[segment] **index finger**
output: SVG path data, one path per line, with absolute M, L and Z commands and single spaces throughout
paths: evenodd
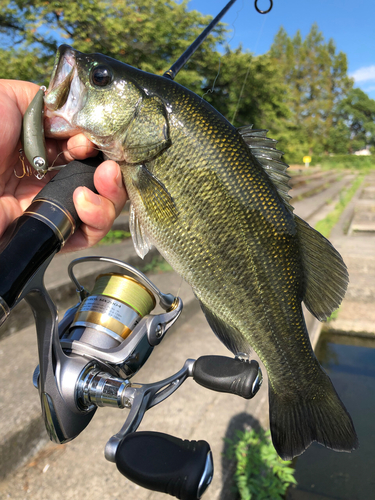
M 98 152 L 98 148 L 81 133 L 64 140 L 47 139 L 47 154 L 51 165 L 60 165 L 75 160 L 81 160 L 89 157 L 96 156 Z

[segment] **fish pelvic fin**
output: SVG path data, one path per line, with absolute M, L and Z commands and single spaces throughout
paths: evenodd
M 136 167 L 133 167 L 132 176 L 133 185 L 138 191 L 146 211 L 149 215 L 155 217 L 159 222 L 162 221 L 165 223 L 175 222 L 177 219 L 177 211 L 174 200 L 162 182 L 149 171 L 145 165 L 140 165 Z
M 345 295 L 349 280 L 347 268 L 340 254 L 328 240 L 295 214 L 294 218 L 297 225 L 297 231 L 301 251 L 303 266 L 305 286 L 303 300 L 307 308 L 318 320 L 323 321 L 327 319 L 334 310 L 338 308 Z
M 230 325 L 224 321 L 199 299 L 201 308 L 211 328 L 220 341 L 235 355 L 240 352 L 249 353 L 250 347 L 240 332 L 236 327 Z
M 301 454 L 315 441 L 332 450 L 343 452 L 350 452 L 359 447 L 358 438 L 351 418 L 337 394 L 328 376 L 322 370 L 322 378 L 319 382 L 318 388 L 312 384 L 303 394 L 286 396 L 278 393 L 269 385 L 269 407 L 270 425 L 273 444 L 280 457 L 284 460 L 290 460 Z
M 143 260 L 146 254 L 151 250 L 152 246 L 136 214 L 133 204 L 132 203 L 130 207 L 129 222 L 129 226 L 135 250 L 138 256 Z

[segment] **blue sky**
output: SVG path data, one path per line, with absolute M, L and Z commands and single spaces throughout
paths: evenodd
M 310 30 L 312 25 L 315 21 L 327 41 L 331 38 L 335 41 L 337 52 L 342 51 L 348 56 L 348 74 L 355 78 L 355 85 L 365 91 L 371 98 L 375 99 L 375 0 L 274 0 L 273 10 L 264 16 L 257 13 L 254 6 L 254 0 L 237 0 L 222 20 L 233 32 L 229 34 L 230 44 L 233 48 L 242 43 L 243 48 L 258 55 L 268 51 L 275 35 L 282 25 L 291 37 L 299 30 L 304 38 Z M 188 10 L 197 10 L 205 14 L 209 14 L 215 17 L 226 4 L 226 0 L 191 0 L 188 6 Z M 268 8 L 269 0 L 258 0 L 258 6 L 264 9 Z

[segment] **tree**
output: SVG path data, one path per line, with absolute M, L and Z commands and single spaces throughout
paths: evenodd
M 257 128 L 269 128 L 274 133 L 281 128 L 281 120 L 287 117 L 289 112 L 284 102 L 287 89 L 283 82 L 278 68 L 267 54 L 255 57 L 248 52 L 243 52 L 241 46 L 232 51 L 228 46 L 224 55 L 216 54 L 216 67 L 209 66 L 207 83 L 204 89 L 204 97 L 230 121 L 237 126 L 247 125 L 251 123 Z
M 339 117 L 337 110 L 338 103 L 346 96 L 354 84 L 347 74 L 347 61 L 346 56 L 343 52 L 336 53 L 335 43 L 331 38 L 327 43 L 315 23 L 303 41 L 299 30 L 292 39 L 287 34 L 283 28 L 279 30 L 271 47 L 270 52 L 271 57 L 281 65 L 284 80 L 289 88 L 289 92 L 287 104 L 291 111 L 291 118 L 296 126 L 302 131 L 305 138 L 300 144 L 304 148 L 304 155 L 308 152 L 320 153 L 329 151 L 331 131 L 338 123 Z
M 0 59 L 10 61 L 0 69 L 0 77 L 25 79 L 45 83 L 51 73 L 55 52 L 61 43 L 71 44 L 76 49 L 86 53 L 99 52 L 127 63 L 143 70 L 162 75 L 182 53 L 209 22 L 212 18 L 195 11 L 187 11 L 187 0 L 177 4 L 170 0 L 137 0 L 137 2 L 122 0 L 82 0 L 75 2 L 37 0 L 32 2 L 25 0 L 7 2 L 0 0 L 0 32 L 3 36 L 3 47 L 0 53 Z M 209 62 L 217 44 L 223 41 L 225 32 L 224 27 L 220 24 L 193 56 L 194 60 L 178 78 L 181 83 L 197 90 L 201 88 L 204 77 L 204 69 Z
M 338 107 L 338 111 L 341 121 L 344 122 L 349 132 L 349 148 L 351 153 L 364 148 L 368 145 L 375 146 L 375 100 L 372 99 L 359 88 L 353 88 L 348 94 L 340 103 Z
M 169 0 L 138 0 L 134 3 L 130 0 L 84 0 L 69 2 L 37 0 L 32 2 L 20 0 L 9 3 L 1 0 L 0 31 L 10 42 L 0 50 L 0 58 L 4 63 L 0 70 L 0 77 L 25 79 L 47 84 L 53 65 L 53 59 L 58 45 L 64 42 L 73 45 L 76 49 L 86 53 L 99 52 L 151 73 L 163 74 L 201 32 L 212 18 L 195 11 L 188 11 L 186 0 L 179 4 Z M 267 55 L 255 57 L 239 48 L 233 51 L 228 48 L 224 57 L 217 52 L 217 45 L 224 41 L 226 31 L 221 23 L 202 45 L 177 76 L 176 80 L 209 101 L 224 115 L 238 125 L 254 123 L 256 127 L 266 127 L 275 130 L 280 129 L 280 119 L 288 115 L 288 108 L 283 104 L 285 89 L 277 67 Z

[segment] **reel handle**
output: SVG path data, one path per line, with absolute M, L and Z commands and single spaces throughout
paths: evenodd
M 115 459 L 118 470 L 131 481 L 145 488 L 155 491 L 163 492 L 176 497 L 181 500 L 199 500 L 213 478 L 213 465 L 212 456 L 209 444 L 205 441 L 187 441 L 166 434 L 155 432 L 136 432 L 126 435 L 118 447 Z
M 215 356 L 211 355 L 198 358 L 193 367 L 193 378 L 199 385 L 215 391 L 230 393 L 249 399 L 255 396 L 261 386 L 262 380 L 262 375 L 257 361 L 253 360 L 249 363 L 239 359 L 222 356 Z

